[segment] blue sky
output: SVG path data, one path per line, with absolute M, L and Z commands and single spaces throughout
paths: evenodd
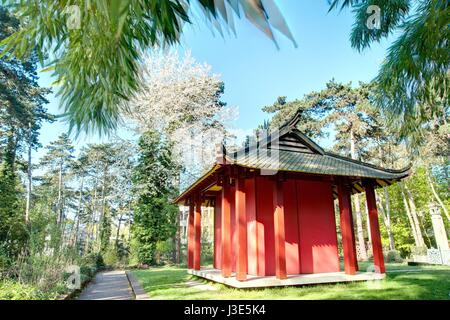
M 347 10 L 328 13 L 328 5 L 326 0 L 278 0 L 277 2 L 298 44 L 296 49 L 288 39 L 280 34 L 276 34 L 280 50 L 268 38 L 245 19 L 235 21 L 237 36 L 214 34 L 201 20 L 193 26 L 187 26 L 179 50 L 191 50 L 194 58 L 200 62 L 205 62 L 212 66 L 213 72 L 220 75 L 225 84 L 225 93 L 222 99 L 230 106 L 239 107 L 239 117 L 233 124 L 234 128 L 245 130 L 253 129 L 271 116 L 261 111 L 262 107 L 273 103 L 278 96 L 287 96 L 289 100 L 302 97 L 306 93 L 323 88 L 331 78 L 344 82 L 369 81 L 374 78 L 385 55 L 388 42 L 378 44 L 361 53 L 351 48 L 349 39 L 353 18 L 351 13 Z M 60 134 L 68 130 L 67 124 L 60 122 L 45 124 L 42 128 L 40 140 L 44 145 L 53 140 Z M 108 138 L 100 139 L 96 136 L 82 136 L 73 142 L 78 150 L 87 143 L 99 142 Z M 49 112 L 59 114 L 59 106 L 57 98 L 50 96 Z M 40 81 L 41 85 L 49 86 L 52 82 L 48 74 L 42 73 Z M 131 137 L 130 133 L 121 128 L 118 134 L 125 137 Z M 46 151 L 41 149 L 32 157 L 36 160 Z

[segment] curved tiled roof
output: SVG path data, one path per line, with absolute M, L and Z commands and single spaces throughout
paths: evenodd
M 354 178 L 359 181 L 352 181 L 352 192 L 357 193 L 362 191 L 361 179 L 374 179 L 378 186 L 388 185 L 408 176 L 410 172 L 410 167 L 399 170 L 387 169 L 325 151 L 312 140 L 296 128 L 297 123 L 301 117 L 299 111 L 291 120 L 281 127 L 280 131 L 269 133 L 269 137 L 236 152 L 227 154 L 226 149 L 222 147 L 223 152 L 222 157 L 223 162 L 214 164 L 211 169 L 184 191 L 174 202 L 177 202 L 185 197 L 192 191 L 198 188 L 207 181 L 225 165 L 234 165 L 252 169 L 281 171 L 333 176 L 344 176 Z
M 270 156 L 263 155 L 264 152 L 252 152 L 240 155 L 234 158 L 227 156 L 226 158 L 229 163 L 245 167 L 257 169 L 285 171 L 329 175 L 345 176 L 380 179 L 400 179 L 408 176 L 409 168 L 401 170 L 393 170 L 380 168 L 373 165 L 338 156 L 330 153 L 321 154 L 311 153 L 304 153 L 286 150 L 272 150 Z

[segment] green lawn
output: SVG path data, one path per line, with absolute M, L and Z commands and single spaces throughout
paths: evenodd
M 149 294 L 152 299 L 285 299 L 445 299 L 450 300 L 450 267 L 430 266 L 414 267 L 403 264 L 387 264 L 388 273 L 386 279 L 381 281 L 323 285 L 298 287 L 287 287 L 249 290 L 229 288 L 223 285 L 205 281 L 188 275 L 185 268 L 168 267 L 154 268 L 146 270 L 138 270 L 132 271 L 142 283 L 145 291 Z M 203 290 L 188 286 L 185 282 L 194 279 L 212 285 L 216 290 Z M 368 264 L 359 263 L 360 269 L 365 270 Z M 395 272 L 395 270 L 407 270 L 410 272 Z

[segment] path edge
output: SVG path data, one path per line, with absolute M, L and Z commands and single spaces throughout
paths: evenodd
M 132 291 L 133 297 L 134 295 L 135 300 L 150 300 L 150 298 L 148 295 L 144 290 L 141 284 L 140 283 L 132 273 L 131 271 L 127 270 L 126 269 L 125 273 Z

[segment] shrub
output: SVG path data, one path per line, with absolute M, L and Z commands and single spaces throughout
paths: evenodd
M 104 263 L 108 266 L 109 266 L 113 267 L 117 265 L 119 261 L 119 256 L 118 258 L 117 250 L 113 247 L 110 246 L 106 251 L 106 252 L 104 255 Z
M 0 245 L 0 280 L 5 272 L 6 273 L 11 263 L 11 261 L 7 254 L 6 250 L 3 250 L 3 246 Z
M 129 265 L 138 265 L 140 262 L 138 254 L 139 243 L 138 242 L 135 238 L 132 238 L 130 244 Z
M 86 265 L 82 265 L 84 266 L 80 266 L 80 274 L 85 276 L 85 277 L 89 279 L 93 277 L 95 274 L 97 270 L 97 268 L 93 265 L 90 266 Z
M 49 293 L 45 293 L 34 286 L 26 284 L 24 284 L 14 281 L 9 280 L 5 280 L 0 282 L 0 300 L 34 300 L 55 299 L 57 295 L 57 292 Z
M 427 247 L 413 247 L 411 251 L 411 254 L 414 255 L 421 255 L 419 256 L 427 255 Z
M 64 286 L 64 274 L 68 267 L 78 263 L 73 258 L 70 253 L 63 250 L 63 251 L 57 253 L 41 252 L 39 253 L 33 252 L 19 256 L 10 269 L 10 275 L 23 283 L 33 286 L 44 292 L 51 292 L 60 291 Z
M 82 258 L 81 263 L 81 265 L 88 266 L 93 266 L 98 270 L 104 269 L 105 265 L 102 255 L 100 253 L 96 252 L 97 253 L 92 253 L 88 254 Z
M 205 265 L 208 265 L 213 263 L 214 259 L 214 248 L 213 243 L 212 243 L 208 241 L 204 241 L 201 245 L 201 263 Z
M 385 257 L 386 262 L 394 262 L 399 263 L 403 262 L 403 260 L 400 254 L 397 250 L 389 250 L 386 254 L 386 259 Z

